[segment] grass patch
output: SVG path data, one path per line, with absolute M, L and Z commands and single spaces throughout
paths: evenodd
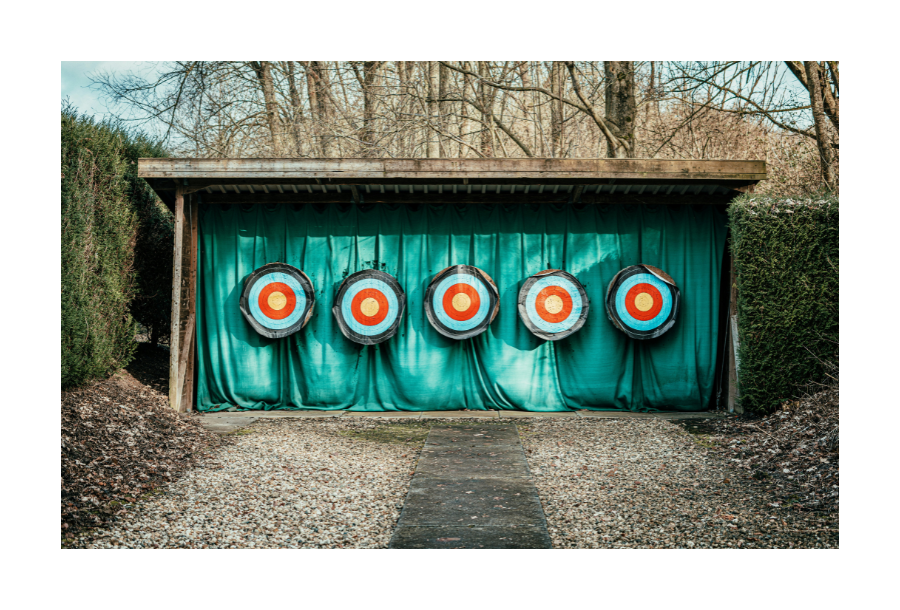
M 700 434 L 694 434 L 694 442 L 702 447 L 706 448 L 711 449 L 716 447 L 716 443 L 710 439 L 710 435 Z
M 705 420 L 685 420 L 679 421 L 675 420 L 675 423 L 681 427 L 685 432 L 691 435 L 693 441 L 700 446 L 709 449 L 716 448 L 716 443 L 711 438 L 714 429 Z
M 423 445 L 430 430 L 430 426 L 403 424 L 398 423 L 363 429 L 338 431 L 337 435 L 346 437 L 381 443 L 408 445 Z

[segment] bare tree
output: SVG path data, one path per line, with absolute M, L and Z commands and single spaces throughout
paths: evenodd
M 271 62 L 265 61 L 250 61 L 250 65 L 255 72 L 264 96 L 265 106 L 265 113 L 272 139 L 275 156 L 283 156 L 285 152 L 283 140 L 283 129 L 278 104 L 275 98 L 275 92 L 271 68 Z
M 636 115 L 634 62 L 628 61 L 605 61 L 604 66 L 606 81 L 605 108 L 605 117 L 608 128 L 614 135 L 615 139 L 610 139 L 610 146 L 608 150 L 608 157 L 633 157 L 635 149 L 635 123 Z
M 265 156 L 326 157 L 531 157 L 767 158 L 770 179 L 758 187 L 806 194 L 824 186 L 838 188 L 839 62 L 615 62 L 608 61 L 346 62 L 191 62 L 154 63 L 155 74 L 149 78 L 131 74 L 96 74 L 94 80 L 120 119 L 140 122 L 163 137 L 175 155 L 206 157 Z
M 839 62 L 726 62 L 672 62 L 675 72 L 671 91 L 679 104 L 693 104 L 697 113 L 709 111 L 763 119 L 776 127 L 784 134 L 793 134 L 813 140 L 818 148 L 823 187 L 837 189 L 837 160 L 839 121 Z M 802 96 L 785 81 L 785 73 L 794 75 L 804 90 Z M 698 101 L 698 95 L 706 97 Z
M 820 66 L 818 62 L 810 61 L 805 61 L 804 65 L 807 78 L 807 86 L 810 96 L 813 117 L 816 133 L 816 139 L 820 153 L 825 183 L 830 188 L 834 187 L 832 143 L 827 132 L 823 98 L 823 88 L 820 83 Z M 836 123 L 836 115 L 832 120 Z
M 330 124 L 333 113 L 333 103 L 330 90 L 330 80 L 328 70 L 324 67 L 325 62 L 309 61 L 307 65 L 307 69 L 309 96 L 312 112 L 315 117 L 315 131 L 317 135 L 318 147 L 323 157 L 331 157 L 335 155 L 334 144 L 334 138 L 330 132 Z

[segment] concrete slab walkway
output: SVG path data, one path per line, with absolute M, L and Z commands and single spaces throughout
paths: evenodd
M 431 428 L 416 469 L 390 548 L 552 548 L 542 507 L 531 477 L 515 423 L 473 422 L 459 424 L 437 425 Z

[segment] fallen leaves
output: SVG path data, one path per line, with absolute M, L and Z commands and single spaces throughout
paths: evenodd
M 836 511 L 839 504 L 839 452 L 838 435 L 839 413 L 839 388 L 834 386 L 786 404 L 786 408 L 762 418 L 730 419 L 709 423 L 716 433 L 711 438 L 715 443 L 715 450 L 722 454 L 737 468 L 747 470 L 756 480 L 777 479 L 791 488 L 785 494 L 794 496 L 793 503 L 817 510 Z
M 61 399 L 61 529 L 66 537 L 72 537 L 82 528 L 106 524 L 124 511 L 124 504 L 134 504 L 143 495 L 151 492 L 161 484 L 175 480 L 183 470 L 194 463 L 197 455 L 207 448 L 224 442 L 216 435 L 204 429 L 188 415 L 174 413 L 168 406 L 167 397 L 149 385 L 144 385 L 125 371 L 120 371 L 112 377 L 62 394 Z M 163 350 L 150 351 L 143 349 L 138 352 L 139 358 L 157 358 L 163 361 L 162 366 L 144 363 L 146 369 L 166 371 L 167 353 Z M 162 386 L 162 380 L 154 380 L 153 385 Z

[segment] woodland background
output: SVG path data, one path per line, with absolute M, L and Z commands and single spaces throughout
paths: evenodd
M 740 62 L 528 61 L 272 61 L 204 62 L 182 61 L 155 64 L 149 75 L 101 73 L 92 75 L 93 87 L 100 91 L 117 117 L 154 132 L 175 157 L 411 158 L 522 157 L 579 158 L 612 157 L 702 159 L 765 159 L 770 178 L 760 185 L 761 192 L 792 197 L 838 189 L 839 61 Z

